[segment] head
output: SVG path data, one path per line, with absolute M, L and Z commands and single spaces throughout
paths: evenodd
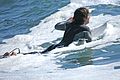
M 83 25 L 84 24 L 88 24 L 89 22 L 89 10 L 87 8 L 83 7 L 76 9 L 74 13 L 73 22 L 76 24 Z

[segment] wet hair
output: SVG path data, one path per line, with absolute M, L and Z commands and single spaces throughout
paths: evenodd
M 83 7 L 79 8 L 75 10 L 73 19 L 74 19 L 73 23 L 80 25 L 84 24 L 84 23 L 86 20 L 89 14 L 89 10 L 87 8 Z

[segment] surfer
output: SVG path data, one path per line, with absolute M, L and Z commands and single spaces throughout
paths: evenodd
M 58 23 L 55 25 L 55 29 L 60 30 L 66 31 L 64 33 L 64 35 L 60 43 L 56 44 L 54 44 L 49 47 L 45 50 L 41 52 L 42 54 L 52 50 L 56 48 L 66 47 L 67 46 L 73 42 L 73 41 L 77 41 L 83 39 L 85 39 L 87 43 L 92 41 L 91 34 L 91 32 L 88 26 L 85 25 L 89 23 L 89 18 L 90 18 L 89 14 L 89 10 L 87 8 L 83 7 L 82 7 L 80 8 L 79 8 L 75 10 L 73 18 L 71 18 L 66 21 Z

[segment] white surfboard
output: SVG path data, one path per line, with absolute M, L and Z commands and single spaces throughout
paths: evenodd
M 92 30 L 91 31 L 93 39 L 97 38 L 103 35 L 105 31 L 105 30 L 107 27 L 108 23 L 107 22 L 102 25 L 96 28 L 95 28 Z

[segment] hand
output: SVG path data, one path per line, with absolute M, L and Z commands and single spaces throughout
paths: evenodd
M 73 17 L 71 17 L 66 21 L 72 22 L 73 21 Z

